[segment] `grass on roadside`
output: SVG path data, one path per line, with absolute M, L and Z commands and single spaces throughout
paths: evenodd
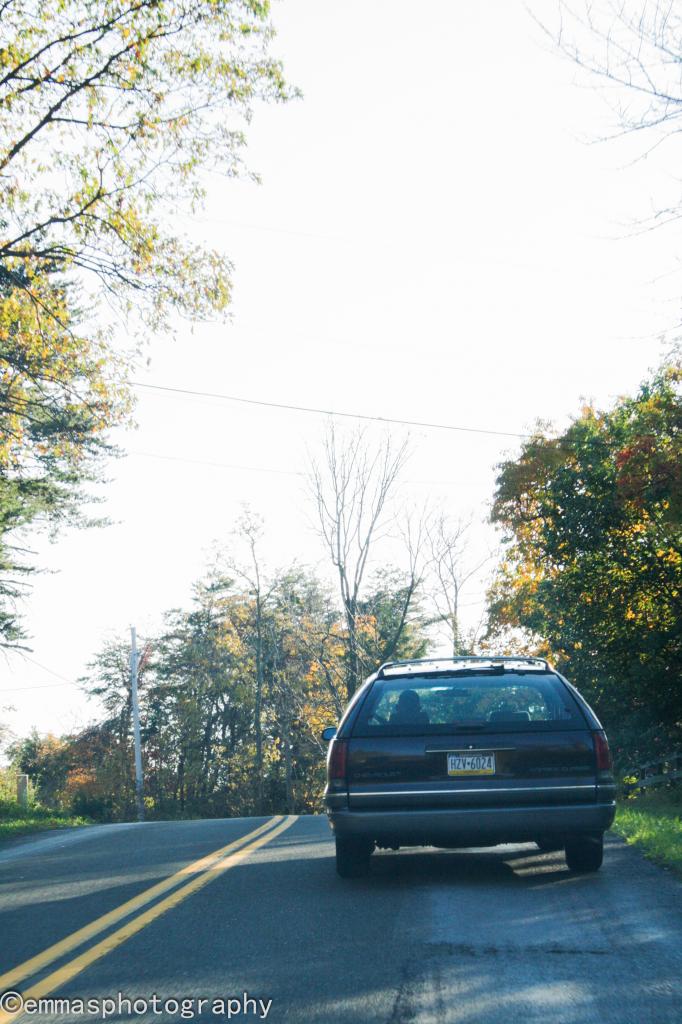
M 38 806 L 24 807 L 14 801 L 0 799 L 0 844 L 13 838 L 41 831 L 52 829 L 85 825 L 91 823 L 87 818 L 54 812 Z
M 627 800 L 623 800 L 619 803 L 613 830 L 631 844 L 638 845 L 646 855 L 657 862 L 673 868 L 682 876 L 682 795 L 656 794 L 650 793 L 642 797 Z

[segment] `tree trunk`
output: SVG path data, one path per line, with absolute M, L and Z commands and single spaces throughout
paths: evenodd
M 346 686 L 347 690 L 347 699 L 350 700 L 357 689 L 359 684 L 360 667 L 358 649 L 356 625 L 356 609 L 353 604 L 349 603 L 346 606 L 346 619 L 348 634 L 347 648 L 348 650 L 348 660 Z

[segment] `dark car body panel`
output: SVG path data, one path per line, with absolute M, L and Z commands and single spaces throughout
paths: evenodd
M 462 794 L 471 794 L 472 800 L 480 799 L 487 803 L 491 792 L 497 789 L 503 792 L 518 788 L 561 788 L 565 795 L 572 793 L 576 799 L 584 799 L 585 785 L 592 790 L 590 797 L 594 798 L 595 778 L 594 752 L 588 734 L 576 732 L 534 734 L 501 732 L 474 739 L 466 734 L 432 737 L 395 737 L 351 738 L 349 743 L 348 768 L 349 801 L 351 807 L 356 798 L 365 791 L 390 794 L 392 803 L 403 792 L 427 784 L 429 793 L 441 789 L 453 793 L 454 804 L 458 803 Z M 460 751 L 464 753 L 495 753 L 496 772 L 494 777 L 458 778 L 455 786 L 447 771 L 447 753 Z
M 540 837 L 556 839 L 559 843 L 578 833 L 603 832 L 611 824 L 614 814 L 614 804 L 585 804 L 524 807 L 510 806 L 468 810 L 439 809 L 365 812 L 338 810 L 330 814 L 330 822 L 335 834 L 343 836 L 363 836 L 383 846 L 422 845 L 457 847 L 496 845 L 501 843 L 534 841 Z
M 580 694 L 558 674 L 552 673 L 567 689 L 580 712 L 565 730 L 551 722 L 552 731 L 523 731 L 518 725 L 506 729 L 489 726 L 485 734 L 463 730 L 441 735 L 355 735 L 352 729 L 377 677 L 371 677 L 356 696 L 337 730 L 337 738 L 347 744 L 347 774 L 345 783 L 329 783 L 324 796 L 331 826 L 337 835 L 362 835 L 382 845 L 482 845 L 554 837 L 558 840 L 582 832 L 602 832 L 611 825 L 615 811 L 615 785 L 611 773 L 597 770 L 593 733 L 602 726 Z M 456 778 L 447 774 L 447 753 L 495 753 L 495 775 Z

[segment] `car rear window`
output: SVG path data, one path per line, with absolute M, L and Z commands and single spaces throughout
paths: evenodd
M 455 676 L 411 676 L 375 681 L 360 711 L 353 728 L 353 736 L 445 734 L 460 731 L 484 732 L 545 731 L 585 728 L 585 722 L 576 701 L 554 673 L 524 673 L 468 673 Z

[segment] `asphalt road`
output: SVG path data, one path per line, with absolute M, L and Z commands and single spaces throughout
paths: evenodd
M 379 1024 L 511 1024 L 542 1021 L 557 1024 L 678 1024 L 682 1019 L 682 884 L 613 837 L 609 840 L 602 872 L 592 876 L 570 875 L 560 854 L 541 854 L 532 846 L 509 846 L 477 851 L 405 851 L 374 854 L 369 878 L 344 882 L 335 875 L 331 837 L 324 818 L 304 817 L 291 820 L 252 819 L 149 823 L 74 830 L 27 840 L 0 853 L 0 988 L 73 1002 L 14 1019 L 65 1022 L 102 1019 L 101 1013 L 81 1014 L 78 1000 L 138 998 L 138 1015 L 128 1015 L 127 1003 L 107 1005 L 107 1020 L 200 1021 L 375 1022 Z M 186 867 L 265 825 L 254 845 L 222 853 L 222 860 Z M 16 971 L 58 942 L 57 950 Z M 163 1007 L 171 999 L 195 1001 L 183 1005 Z M 116 909 L 138 898 L 128 913 Z M 186 868 L 172 884 L 163 880 Z M 91 925 L 84 937 L 68 937 Z M 244 993 L 260 1002 L 244 1004 Z M 161 891 L 143 896 L 161 882 Z

